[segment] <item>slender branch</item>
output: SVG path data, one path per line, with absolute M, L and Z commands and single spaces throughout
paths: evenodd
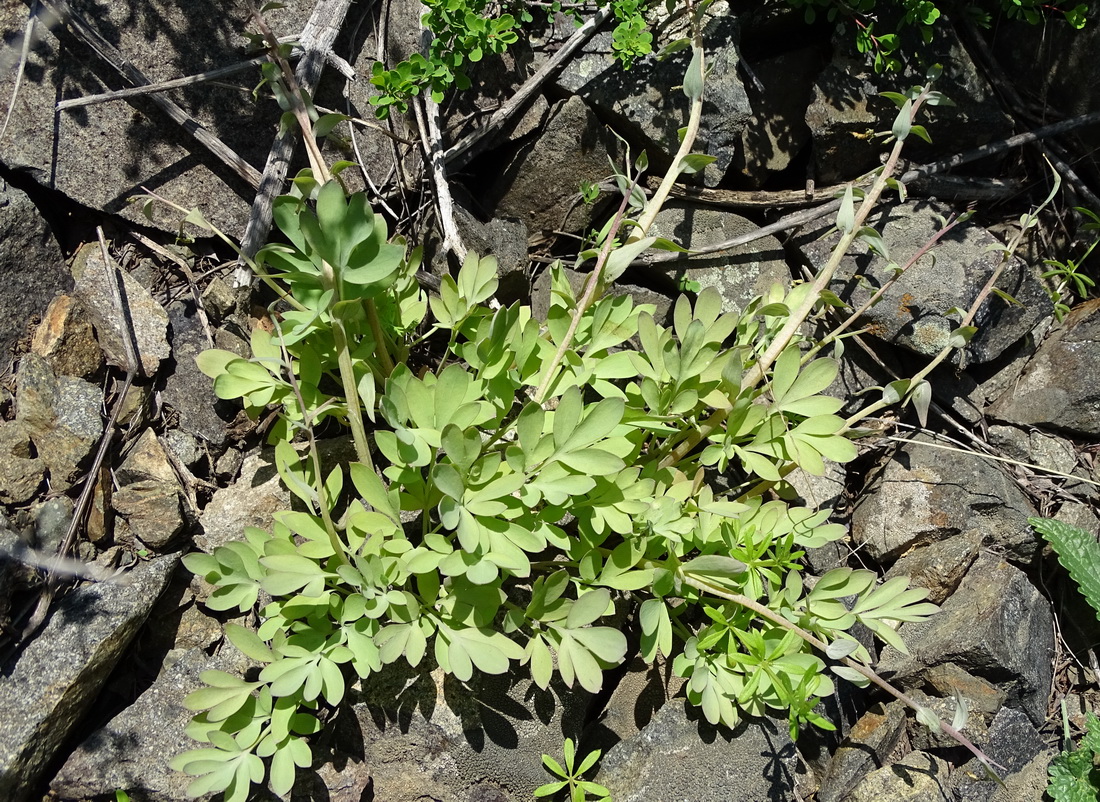
M 568 328 L 562 340 L 547 367 L 533 398 L 536 403 L 542 404 L 552 384 L 565 353 L 571 344 L 583 315 L 594 299 L 599 285 L 600 275 L 613 248 L 615 238 L 624 218 L 629 201 L 637 182 L 636 178 L 624 195 L 597 259 L 595 266 L 586 283 L 582 297 L 578 301 Z

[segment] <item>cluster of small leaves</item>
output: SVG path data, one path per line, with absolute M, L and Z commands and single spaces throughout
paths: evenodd
M 577 765 L 574 741 L 567 737 L 563 744 L 564 766 L 551 756 L 544 754 L 542 758 L 544 766 L 560 779 L 541 786 L 534 791 L 534 797 L 539 798 L 555 795 L 565 790 L 568 802 L 584 802 L 590 798 L 593 802 L 611 802 L 610 791 L 603 785 L 583 779 L 584 775 L 595 767 L 601 755 L 601 750 L 595 750 L 589 753 Z
M 917 28 L 925 44 L 930 42 L 935 26 L 941 17 L 943 4 L 928 0 L 902 0 L 895 4 L 879 4 L 877 0 L 786 0 L 792 7 L 803 10 L 807 23 L 813 23 L 820 15 L 839 25 L 851 25 L 854 30 L 855 44 L 860 53 L 873 54 L 875 71 L 896 71 L 902 67 L 903 55 L 900 51 L 902 30 L 907 27 Z M 1089 6 L 1083 2 L 1070 8 L 1053 6 L 1043 0 L 998 0 L 1001 9 L 1009 19 L 1021 19 L 1036 25 L 1052 12 L 1060 14 L 1076 29 L 1083 28 L 1087 21 Z M 988 26 L 990 15 L 971 4 L 964 7 L 964 12 L 978 23 Z M 889 23 L 881 19 L 884 6 Z
M 421 19 L 433 37 L 426 54 L 415 53 L 388 70 L 380 61 L 372 66 L 371 83 L 382 91 L 370 100 L 379 119 L 387 118 L 392 108 L 405 113 L 410 99 L 427 91 L 436 102 L 441 102 L 451 86 L 463 91 L 471 86 L 466 65 L 480 61 L 488 54 L 500 54 L 517 41 L 519 26 L 535 20 L 525 2 L 500 2 L 496 0 L 423 0 L 429 11 Z M 612 46 L 615 57 L 624 68 L 629 68 L 636 59 L 652 52 L 653 36 L 643 13 L 653 0 L 612 0 L 610 5 L 617 23 L 613 32 Z M 581 12 L 577 5 L 554 2 L 545 5 L 549 14 L 564 10 L 579 21 Z
M 1044 264 L 1049 268 L 1041 274 L 1043 279 L 1049 279 L 1056 283 L 1047 289 L 1054 306 L 1054 313 L 1057 320 L 1062 321 L 1071 309 L 1066 302 L 1071 296 L 1084 300 L 1095 287 L 1095 280 L 1082 271 L 1083 263 L 1092 254 L 1100 240 L 1094 240 L 1078 259 L 1068 258 L 1064 261 L 1053 259 L 1045 259 Z M 1089 219 L 1081 227 L 1082 231 L 1100 231 L 1100 215 L 1084 207 L 1075 207 L 1075 211 Z
M 510 13 L 493 13 L 493 9 L 501 7 L 492 0 L 423 0 L 428 11 L 423 18 L 423 23 L 433 36 L 426 56 L 416 53 L 389 70 L 379 61 L 373 65 L 371 83 L 382 90 L 381 94 L 371 99 L 377 118 L 386 119 L 392 106 L 401 112 L 407 111 L 409 99 L 428 91 L 435 102 L 442 102 L 446 91 L 453 85 L 461 90 L 469 88 L 470 80 L 466 72 L 466 64 L 479 62 L 488 54 L 500 54 L 518 40 L 516 17 Z
M 1100 769 L 1097 764 L 1100 759 L 1100 718 L 1090 712 L 1086 714 L 1086 733 L 1075 749 L 1070 742 L 1068 749 L 1055 757 L 1048 768 L 1049 780 L 1047 794 L 1056 802 L 1093 802 L 1100 797 Z
M 307 174 L 296 194 L 277 201 L 276 220 L 291 244 L 267 246 L 259 264 L 286 291 L 273 334 L 255 334 L 251 360 L 216 351 L 199 358 L 223 398 L 241 397 L 254 416 L 270 403 L 281 408 L 275 457 L 280 476 L 306 509 L 278 513 L 271 533 L 250 527 L 243 541 L 186 557 L 186 565 L 215 585 L 207 605 L 216 610 L 250 612 L 263 599 L 259 632 L 230 624 L 226 633 L 236 647 L 263 666 L 254 682 L 211 671 L 185 703 L 198 713 L 188 732 L 205 746 L 177 757 L 174 766 L 196 776 L 191 794 L 222 790 L 232 802 L 263 781 L 282 794 L 312 757 L 306 738 L 318 729 L 318 708 L 340 704 L 347 686 L 401 659 L 414 667 L 433 663 L 461 681 L 526 665 L 538 687 L 547 688 L 553 676 L 594 693 L 627 652 L 622 615 L 636 610 L 644 658 L 668 657 L 709 721 L 734 726 L 743 713 L 786 712 L 794 730 L 805 721 L 831 727 L 811 709 L 832 687 L 825 661 L 787 629 L 758 617 L 730 596 L 756 602 L 828 643 L 838 657 L 870 658 L 847 632 L 858 622 L 901 649 L 892 624 L 926 617 L 934 608 L 898 580 L 877 586 L 872 572 L 837 569 L 808 590 L 798 578 L 803 551 L 843 536 L 827 515 L 747 492 L 762 481 L 781 483 L 791 463 L 820 476 L 826 460 L 844 462 L 856 456 L 834 398 L 821 395 L 838 373 L 833 359 L 802 360 L 799 342 L 791 342 L 760 385 L 742 386 L 741 379 L 810 288 L 774 289 L 739 311 L 726 311 L 713 287 L 676 303 L 670 328 L 656 322 L 653 308 L 624 295 L 601 297 L 582 310 L 561 266 L 554 267 L 548 319 L 535 320 L 528 306 L 488 304 L 497 290 L 496 261 L 472 255 L 427 303 L 411 277 L 414 264 L 358 194 L 346 199 L 337 182 L 319 186 Z M 357 404 L 373 416 L 380 469 L 358 462 L 321 471 L 315 449 L 302 456 L 290 443 L 294 433 L 329 415 L 342 419 Z M 435 372 L 379 364 L 379 340 L 398 357 L 418 330 L 447 348 Z M 719 409 L 729 413 L 700 448 L 675 462 L 673 449 Z M 622 246 L 605 265 L 612 280 L 653 237 Z M 734 488 L 719 494 L 707 479 L 717 470 Z M 546 388 L 540 404 L 531 398 L 533 388 Z M 363 307 L 377 309 L 375 327 Z

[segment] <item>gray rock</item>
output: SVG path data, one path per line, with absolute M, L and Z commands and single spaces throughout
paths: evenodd
M 724 311 L 741 311 L 753 298 L 765 294 L 775 283 L 789 288 L 791 279 L 782 246 L 775 238 L 769 236 L 739 247 L 723 251 L 719 254 L 694 257 L 673 263 L 672 269 L 665 271 L 674 287 L 684 281 L 698 282 L 701 288 L 715 286 L 724 298 Z M 671 201 L 664 207 L 650 230 L 651 234 L 668 238 L 689 249 L 702 247 L 730 239 L 759 229 L 752 221 L 730 212 Z
M 977 556 L 982 540 L 981 532 L 973 530 L 912 550 L 900 557 L 885 575 L 884 580 L 900 575 L 911 578 L 911 585 L 928 589 L 928 600 L 938 605 L 953 593 Z
M 70 295 L 58 295 L 49 305 L 32 339 L 31 350 L 48 361 L 56 374 L 84 378 L 89 378 L 98 371 L 103 362 L 103 354 L 87 316 L 87 312 L 79 302 Z
M 171 351 L 175 364 L 172 374 L 168 377 L 162 395 L 163 402 L 178 413 L 180 430 L 220 448 L 226 439 L 228 427 L 239 409 L 238 405 L 220 400 L 214 393 L 213 380 L 198 369 L 195 359 L 202 352 L 213 347 L 207 339 L 205 330 L 201 324 L 193 303 L 176 302 L 170 305 L 168 315 L 171 326 Z
M 578 231 L 586 229 L 591 221 L 592 210 L 580 203 L 579 189 L 583 181 L 598 183 L 608 174 L 610 146 L 602 125 L 580 97 L 572 97 L 554 109 L 534 145 L 522 152 L 503 169 L 491 192 L 495 216 L 516 218 L 522 222 L 530 233 L 561 230 Z
M 832 63 L 823 70 L 814 85 L 814 98 L 805 116 L 813 137 L 814 159 L 818 182 L 827 183 L 849 180 L 877 166 L 883 145 L 867 133 L 889 130 L 898 112 L 895 106 L 880 94 L 884 91 L 901 91 L 909 86 L 926 84 L 925 63 L 912 58 L 901 72 L 876 73 L 871 67 L 871 56 L 856 52 L 851 30 L 846 28 L 834 37 Z M 948 18 L 942 16 L 934 27 L 930 44 L 923 44 L 914 25 L 902 31 L 900 50 L 907 53 L 933 53 L 944 69 L 934 88 L 944 93 L 955 105 L 925 106 L 919 122 L 927 127 L 935 143 L 929 147 L 912 136 L 906 144 L 906 157 L 926 161 L 1010 134 L 1012 127 L 984 73 L 977 68 Z M 880 30 L 890 30 L 899 11 L 892 6 L 881 9 Z
M 1022 572 L 992 555 L 982 555 L 974 564 L 958 589 L 935 616 L 924 622 L 903 624 L 899 632 L 912 654 L 906 656 L 888 646 L 882 653 L 878 667 L 880 673 L 905 687 L 919 687 L 929 667 L 950 662 L 972 675 L 989 680 L 1006 692 L 1009 706 L 1020 708 L 1039 726 L 1045 721 L 1046 705 L 1051 679 L 1050 655 L 1053 649 L 1053 622 L 1049 606 Z
M 493 255 L 497 260 L 499 285 L 497 296 L 506 305 L 518 300 L 525 301 L 530 298 L 531 285 L 530 278 L 530 264 L 527 247 L 527 228 L 518 220 L 508 220 L 497 217 L 484 224 L 462 206 L 455 206 L 455 221 L 464 243 L 468 250 L 481 256 Z
M 831 759 L 826 775 L 821 781 L 817 797 L 819 802 L 841 802 L 866 774 L 882 767 L 898 744 L 906 729 L 907 708 L 899 701 L 895 700 L 886 705 L 877 705 L 861 717 L 852 728 Z
M 21 504 L 34 498 L 45 477 L 46 463 L 40 458 L 32 455 L 31 438 L 22 422 L 16 421 L 0 421 L 0 503 L 11 504 Z
M 1003 548 L 1013 560 L 1023 563 L 1031 562 L 1041 550 L 1039 539 L 1027 526 L 1026 517 L 1035 514 L 1026 496 L 998 467 L 979 457 L 920 445 L 925 438 L 922 434 L 898 450 L 893 457 L 874 474 L 853 512 L 852 539 L 870 557 L 878 561 L 892 561 L 911 549 L 963 533 L 978 533 L 985 541 Z
M 77 475 L 82 461 L 92 452 L 103 432 L 102 416 L 103 392 L 99 387 L 81 379 L 67 376 L 56 377 L 47 361 L 34 354 L 27 354 L 21 359 L 17 374 L 17 392 L 16 419 L 33 442 L 40 458 L 49 469 L 51 484 L 55 490 L 65 490 Z
M 754 188 L 762 186 L 771 175 L 785 171 L 811 141 L 811 132 L 804 119 L 812 97 L 812 86 L 823 65 L 821 46 L 812 46 L 780 54 L 754 63 L 752 69 L 765 91 L 755 92 L 751 83 L 746 87 L 751 99 L 753 114 L 743 134 L 743 145 L 735 155 L 734 166 L 743 178 Z
M 178 555 L 169 555 L 139 565 L 120 580 L 81 587 L 59 601 L 42 630 L 0 678 L 0 798 L 20 801 L 40 782 L 52 759 L 70 736 L 145 619 L 178 563 Z
M 66 536 L 69 527 L 72 521 L 74 506 L 72 499 L 65 496 L 57 496 L 46 501 L 39 506 L 35 514 L 35 533 L 36 549 L 46 553 L 57 553 Z
M 947 788 L 949 768 L 946 761 L 919 751 L 911 753 L 901 760 L 889 766 L 877 770 L 868 775 L 847 798 L 847 802 L 882 802 L 886 800 L 893 802 L 949 802 L 950 798 Z
M 178 429 L 169 429 L 164 434 L 164 445 L 185 466 L 192 468 L 205 457 L 206 453 L 197 439 L 191 435 Z
M 102 347 L 109 363 L 125 370 L 130 366 L 124 339 L 133 339 L 141 369 L 147 377 L 155 375 L 162 360 L 171 354 L 167 334 L 168 317 L 163 308 L 136 279 L 118 268 L 117 264 L 112 260 L 108 270 L 104 265 L 100 246 L 96 243 L 88 243 L 79 250 L 74 258 L 72 270 L 76 283 L 74 293 L 88 311 L 89 316 L 96 329 Z M 117 277 L 120 273 L 123 279 L 119 291 L 126 314 L 125 320 L 120 314 L 109 281 L 118 288 Z
M 272 449 L 267 449 L 245 458 L 239 478 L 232 484 L 215 492 L 200 516 L 201 532 L 195 535 L 196 546 L 208 553 L 227 542 L 241 539 L 246 526 L 270 528 L 273 514 L 280 510 L 290 509 L 291 495 L 282 484 L 274 465 Z
M 1084 436 L 1100 435 L 1100 375 L 1096 370 L 1100 353 L 1100 301 L 1091 301 L 1077 307 L 1041 344 L 1019 381 L 1007 389 L 989 410 L 990 415 L 998 419 L 1021 425 L 1033 424 Z
M 142 693 L 134 703 L 82 742 L 68 758 L 49 786 L 56 795 L 69 799 L 111 795 L 118 789 L 125 790 L 134 802 L 183 802 L 188 799 L 185 790 L 194 778 L 169 768 L 170 757 L 200 746 L 186 735 L 185 730 L 194 713 L 183 706 L 184 696 L 202 687 L 200 673 L 207 670 L 219 670 L 239 674 L 248 668 L 249 662 L 232 648 L 225 648 L 212 658 L 202 648 L 191 648 L 163 670 L 151 687 Z
M 933 751 L 955 748 L 958 742 L 941 730 L 932 730 L 913 716 L 908 722 L 909 744 L 914 750 Z M 912 701 L 935 714 L 943 722 L 948 723 L 953 720 L 958 706 L 954 696 L 932 696 L 918 689 L 912 689 L 907 694 Z M 969 715 L 964 732 L 967 738 L 976 743 L 984 743 L 988 735 L 988 724 L 991 717 L 972 711 Z M 969 710 L 969 700 L 964 698 Z
M 854 178 L 877 166 L 881 145 L 865 134 L 883 127 L 893 105 L 879 95 L 867 76 L 848 65 L 829 64 L 818 76 L 813 85 L 811 100 L 805 114 L 805 123 L 811 131 L 816 179 L 824 185 Z
M 968 222 L 955 227 L 939 244 L 886 290 L 879 302 L 863 316 L 875 336 L 929 358 L 947 345 L 950 334 L 958 325 L 959 314 L 947 315 L 952 308 L 968 310 L 1000 262 L 1001 255 L 988 249 L 999 245 L 998 241 L 978 225 Z M 980 364 L 994 360 L 1031 331 L 1052 309 L 1051 302 L 1042 286 L 1023 261 L 1014 257 L 1005 267 L 996 285 L 1024 305 L 1015 307 L 992 294 L 983 304 L 973 324 L 979 329 L 965 350 L 967 361 Z M 947 205 L 926 201 L 915 201 L 874 210 L 867 222 L 880 232 L 893 262 L 902 266 L 930 240 L 941 226 L 937 218 L 951 213 Z M 894 275 L 884 259 L 871 253 L 864 243 L 857 243 L 844 257 L 829 287 L 844 300 L 857 308 Z M 814 267 L 820 269 L 828 260 L 840 234 L 820 231 L 798 239 L 798 245 Z
M 636 736 L 623 741 L 605 753 L 596 780 L 611 789 L 617 802 L 649 802 L 654 799 L 672 802 L 784 802 L 792 797 L 795 781 L 796 757 L 786 724 L 772 719 L 746 720 L 732 732 L 718 730 L 708 725 L 696 711 L 688 712 L 682 699 L 677 698 L 660 708 Z
M 128 202 L 146 186 L 185 208 L 200 208 L 207 218 L 231 236 L 239 235 L 245 223 L 254 191 L 233 171 L 194 140 L 145 97 L 54 112 L 56 100 L 97 93 L 114 88 L 121 79 L 61 25 L 38 25 L 10 124 L 0 150 L 0 160 L 9 168 L 28 173 L 44 186 L 55 189 L 86 205 L 148 226 L 141 205 Z M 153 82 L 179 78 L 242 61 L 241 32 L 248 28 L 246 4 L 199 0 L 184 7 L 159 7 L 112 0 L 91 7 L 75 6 L 91 27 L 120 50 L 124 58 Z M 169 96 L 219 139 L 258 169 L 262 169 L 281 110 L 272 99 L 254 102 L 247 91 L 255 85 L 259 72 L 243 72 L 222 80 L 236 83 L 237 88 L 208 84 L 172 91 Z M 298 34 L 314 5 L 294 0 L 284 9 L 270 10 L 264 14 L 276 32 Z M 0 13 L 0 28 L 7 42 L 19 42 L 28 17 L 25 6 L 5 6 Z M 152 223 L 174 234 L 184 214 L 154 203 Z M 11 98 L 16 71 L 9 68 L 0 79 L 0 93 Z
M 981 742 L 983 751 L 1005 769 L 1000 773 L 1006 786 L 1015 792 L 1011 799 L 1039 799 L 1038 795 L 1022 793 L 1022 785 L 1029 783 L 1028 775 L 1035 770 L 1028 768 L 1037 761 L 1041 761 L 1043 782 L 1037 790 L 1045 789 L 1045 768 L 1053 754 L 1043 737 L 1021 711 L 1005 708 L 998 712 L 989 727 L 988 733 Z M 952 778 L 953 791 L 959 802 L 990 802 L 1000 789 L 996 782 L 988 777 L 978 761 L 973 759 L 956 771 Z
M 535 788 L 551 779 L 540 761 L 543 753 L 560 756 L 563 737 L 577 738 L 591 696 L 578 688 L 571 691 L 555 682 L 547 692 L 539 690 L 528 681 L 479 675 L 467 687 L 437 670 L 429 674 L 396 664 L 371 677 L 359 693 L 349 693 L 351 705 L 347 715 L 339 716 L 319 738 L 315 751 L 315 775 L 303 778 L 294 791 L 293 800 L 325 798 L 335 802 L 358 802 L 365 788 L 372 788 L 377 799 L 398 800 L 434 799 L 443 802 L 474 800 L 509 802 L 530 799 Z
M 691 49 L 682 50 L 660 61 L 651 55 L 639 60 L 626 72 L 616 63 L 612 54 L 610 30 L 595 35 L 567 65 L 556 82 L 562 89 L 580 96 L 627 138 L 642 141 L 654 165 L 669 163 L 679 147 L 677 131 L 687 123 L 689 106 L 687 97 L 680 89 L 691 57 Z M 728 14 L 711 18 L 704 32 L 706 42 L 722 42 L 725 46 L 707 53 L 708 74 L 704 95 L 703 117 L 695 150 L 716 157 L 716 161 L 704 170 L 703 176 L 706 186 L 716 186 L 733 164 L 734 154 L 742 148 L 742 136 L 753 111 L 738 72 L 737 43 L 740 37 L 740 26 L 736 17 Z M 605 159 L 602 175 L 608 173 Z
M 0 309 L 5 310 L 0 325 L 0 353 L 6 366 L 18 341 L 28 334 L 28 323 L 44 313 L 54 296 L 71 288 L 72 284 L 62 253 L 49 226 L 30 199 L 22 192 L 5 184 L 0 187 L 0 280 Z M 8 15 L 17 14 L 23 18 L 19 30 L 25 25 L 26 7 L 0 9 L 0 22 Z M 9 79 L 14 71 L 6 69 L 0 81 L 10 91 Z M 8 166 L 13 166 L 5 159 L 0 159 Z M 11 142 L 10 131 L 5 141 Z
M 135 538 L 154 551 L 163 551 L 171 547 L 195 517 L 181 485 L 153 429 L 146 429 L 116 473 L 118 488 L 112 495 L 112 506 L 121 519 L 116 521 L 115 539 L 117 543 L 130 544 Z

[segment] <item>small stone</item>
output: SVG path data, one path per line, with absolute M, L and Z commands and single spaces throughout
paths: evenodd
M 39 551 L 50 553 L 56 553 L 65 539 L 72 520 L 74 505 L 72 500 L 66 496 L 56 496 L 40 505 L 35 515 L 35 524 L 36 546 Z
M 231 314 L 235 310 L 237 303 L 236 294 L 221 277 L 214 276 L 201 296 L 203 307 L 211 323 L 215 324 L 219 323 Z
M 272 449 L 266 449 L 260 453 L 252 455 L 243 461 L 238 479 L 227 487 L 216 491 L 202 513 L 200 520 L 202 532 L 195 536 L 195 546 L 209 553 L 219 546 L 242 538 L 245 527 L 254 526 L 267 529 L 272 525 L 272 516 L 276 511 L 289 509 L 291 501 L 289 493 L 282 484 L 274 465 Z
M 119 526 L 122 521 L 116 521 L 115 542 L 128 543 L 131 538 L 138 538 L 143 545 L 157 552 L 164 552 L 177 543 L 177 538 L 182 532 L 190 517 L 187 513 L 187 502 L 178 487 L 165 482 L 143 480 L 119 488 L 113 495 L 113 508 L 127 525 L 126 530 Z
M 990 717 L 1001 710 L 1006 698 L 1006 693 L 990 682 L 967 672 L 954 663 L 949 662 L 929 667 L 924 674 L 926 685 L 940 697 L 952 697 L 957 694 L 965 699 L 970 710 Z
M 141 369 L 145 376 L 154 376 L 162 360 L 171 355 L 167 337 L 168 317 L 164 309 L 140 283 L 125 272 L 112 260 L 108 268 L 104 265 L 99 243 L 88 243 L 79 249 L 74 259 L 72 271 L 77 283 L 73 293 L 82 301 L 99 336 L 99 340 L 109 363 L 128 370 L 129 360 L 124 340 L 133 336 Z M 109 281 L 117 286 L 118 275 L 122 275 L 122 302 L 126 313 L 125 320 L 120 315 Z
M 907 714 L 905 706 L 898 700 L 885 705 L 877 705 L 859 719 L 834 754 L 818 793 L 818 802 L 841 802 L 868 772 L 882 767 L 897 745 L 905 731 Z
M 189 468 L 192 468 L 205 457 L 206 453 L 197 439 L 191 435 L 178 429 L 169 429 L 164 434 L 163 440 L 166 447 L 180 462 Z
M 211 347 L 206 332 L 199 319 L 194 304 L 189 301 L 172 303 L 169 308 L 169 318 L 171 322 L 171 341 L 174 366 L 161 395 L 162 401 L 177 413 L 179 428 L 191 435 L 219 447 L 226 441 L 229 427 L 240 405 L 219 399 L 214 392 L 212 379 L 200 371 L 194 359 Z
M 153 429 L 149 428 L 142 433 L 123 462 L 116 471 L 116 479 L 121 487 L 136 482 L 149 480 L 173 484 L 177 482 L 177 477 L 159 440 Z
M 82 461 L 92 452 L 103 432 L 102 408 L 104 392 L 97 386 L 76 377 L 56 377 L 48 362 L 36 354 L 27 354 L 21 359 L 17 375 L 17 420 L 21 422 L 50 473 L 51 484 L 54 490 L 65 490 L 79 472 Z
M 49 362 L 57 375 L 63 375 L 87 378 L 98 372 L 103 362 L 103 353 L 96 339 L 92 325 L 87 319 L 87 313 L 73 297 L 68 295 L 59 295 L 50 304 L 32 339 L 31 351 Z
M 224 481 L 229 481 L 234 479 L 242 469 L 244 458 L 241 451 L 237 449 L 230 448 L 215 461 L 215 474 L 218 479 Z
M 7 504 L 23 504 L 35 496 L 45 477 L 46 465 L 40 458 L 33 456 L 31 440 L 23 424 L 17 421 L 0 421 L 0 476 L 4 477 L 0 484 L 0 502 Z
M 871 773 L 861 782 L 848 798 L 846 802 L 917 802 L 946 802 L 950 799 L 946 787 L 949 770 L 947 763 L 939 758 L 917 751 L 911 753 L 900 761 Z
M 977 556 L 982 540 L 981 533 L 973 531 L 954 536 L 916 549 L 901 556 L 883 578 L 888 579 L 898 576 L 908 576 L 913 586 L 926 588 L 929 592 L 928 601 L 938 605 L 952 594 Z

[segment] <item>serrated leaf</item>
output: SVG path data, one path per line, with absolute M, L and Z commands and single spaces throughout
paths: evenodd
M 1078 589 L 1100 618 L 1100 546 L 1095 538 L 1082 530 L 1057 520 L 1032 517 L 1027 520 L 1035 531 L 1051 544 L 1060 562 L 1077 585 Z

